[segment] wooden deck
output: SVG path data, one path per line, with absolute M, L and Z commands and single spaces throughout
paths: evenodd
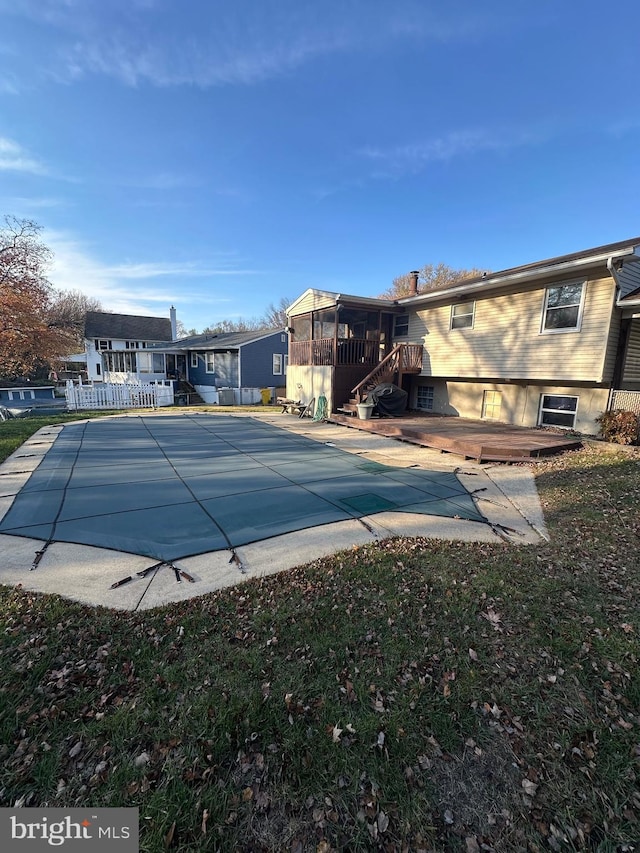
M 560 433 L 493 422 L 452 417 L 412 414 L 397 418 L 373 418 L 365 421 L 348 415 L 333 414 L 327 419 L 331 422 L 455 454 L 480 462 L 492 461 L 513 462 L 533 461 L 538 458 L 568 450 L 574 450 L 582 446 L 580 441 Z

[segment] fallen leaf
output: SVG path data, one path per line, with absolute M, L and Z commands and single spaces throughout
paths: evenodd
M 176 822 L 174 821 L 171 826 L 169 830 L 166 834 L 164 838 L 164 844 L 166 848 L 170 847 L 173 841 L 176 827 Z
M 143 752 L 135 758 L 134 763 L 135 767 L 139 768 L 144 766 L 148 764 L 150 760 L 150 757 L 147 752 Z
M 78 741 L 69 751 L 69 757 L 74 758 L 78 756 L 82 749 L 82 741 Z
M 384 833 L 387 829 L 389 825 L 389 819 L 387 815 L 381 810 L 378 814 L 377 819 L 377 823 L 379 833 Z

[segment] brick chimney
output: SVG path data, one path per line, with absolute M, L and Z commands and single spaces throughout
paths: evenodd
M 409 273 L 410 283 L 409 295 L 414 296 L 418 294 L 418 283 L 419 271 L 415 270 Z

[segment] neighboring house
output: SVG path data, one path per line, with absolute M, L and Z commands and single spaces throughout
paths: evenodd
M 129 378 L 139 378 L 144 381 L 154 381 L 166 378 L 168 368 L 163 355 L 146 352 L 151 346 L 160 342 L 172 342 L 175 338 L 175 309 L 171 308 L 171 318 L 162 318 L 119 314 L 104 312 L 88 312 L 85 321 L 85 345 L 87 376 L 90 381 L 124 381 Z M 176 373 L 175 360 L 169 367 Z
M 176 340 L 176 313 L 172 307 L 169 319 L 97 312 L 88 312 L 85 325 L 85 347 L 88 380 L 95 382 L 160 382 L 168 380 L 193 386 L 206 403 L 219 402 L 218 388 L 234 389 L 233 398 L 224 402 L 248 403 L 261 401 L 261 388 L 285 388 L 288 351 L 287 336 L 283 329 L 256 330 L 236 333 L 204 334 Z
M 261 401 L 260 388 L 285 388 L 288 352 L 288 340 L 284 328 L 241 332 L 203 334 L 179 340 L 170 345 L 157 345 L 154 350 L 162 350 L 168 360 L 173 356 L 186 359 L 186 379 L 207 403 L 221 402 L 219 389 L 235 389 L 233 403 L 252 403 Z M 231 402 L 225 398 L 223 402 Z
M 597 433 L 596 417 L 612 406 L 613 393 L 640 413 L 640 409 L 640 382 L 640 237 L 486 275 L 388 302 L 308 289 L 289 309 L 290 357 L 287 394 L 294 397 L 300 385 L 306 398 L 324 393 L 333 412 L 341 409 L 358 386 L 357 394 L 377 379 L 389 379 L 385 366 L 395 370 L 394 380 L 409 393 L 409 408 L 442 414 L 501 421 L 526 426 L 542 425 L 570 428 L 589 434 Z M 361 311 L 365 324 L 353 325 L 353 311 Z

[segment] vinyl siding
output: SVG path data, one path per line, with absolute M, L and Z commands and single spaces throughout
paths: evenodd
M 292 318 L 309 312 L 313 310 L 319 310 L 335 306 L 335 295 L 312 291 L 300 298 L 295 308 L 295 315 L 288 315 Z
M 622 268 L 618 273 L 618 277 L 620 284 L 620 296 L 623 298 L 636 290 L 640 289 L 640 262 L 625 263 Z
M 602 382 L 608 348 L 616 348 L 609 335 L 615 283 L 609 278 L 587 282 L 581 330 L 551 334 L 540 334 L 546 285 L 524 290 L 513 290 L 476 299 L 474 328 L 450 330 L 451 302 L 424 309 L 410 315 L 409 341 L 423 342 L 425 349 L 422 374 L 428 376 L 471 378 L 487 377 L 517 379 Z
M 637 319 L 632 321 L 629 333 L 624 367 L 622 379 L 623 383 L 640 383 L 640 320 Z
M 283 329 L 269 336 L 245 345 L 240 348 L 241 383 L 243 387 L 267 387 L 284 386 L 286 381 L 285 374 L 273 374 L 273 354 L 279 354 L 285 356 L 288 352 L 288 338 Z

